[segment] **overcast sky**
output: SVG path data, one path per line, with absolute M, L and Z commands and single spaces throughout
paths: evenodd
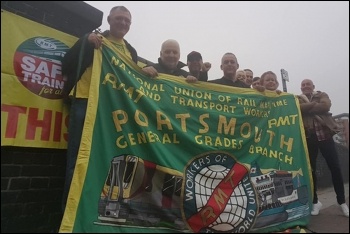
M 157 63 L 162 42 L 168 39 L 175 39 L 180 43 L 181 55 L 180 60 L 186 63 L 186 57 L 188 53 L 194 50 L 202 54 L 203 60 L 211 63 L 212 67 L 208 74 L 210 80 L 223 77 L 223 73 L 220 67 L 222 55 L 229 51 L 236 55 L 241 69 L 249 68 L 254 71 L 254 76 L 259 76 L 264 72 L 270 70 L 277 74 L 280 85 L 279 89 L 283 90 L 280 70 L 285 69 L 289 75 L 289 82 L 286 83 L 288 93 L 300 94 L 300 84 L 302 80 L 307 78 L 313 80 L 317 90 L 328 93 L 332 101 L 331 112 L 335 115 L 343 113 L 349 113 L 349 2 L 308 2 L 304 1 L 296 2 L 239 2 L 235 1 L 225 2 L 180 2 L 114 1 L 110 2 L 104 1 L 95 2 L 91 1 L 85 2 L 104 12 L 103 22 L 100 28 L 104 30 L 109 29 L 107 17 L 111 8 L 118 5 L 122 5 L 128 8 L 132 15 L 132 24 L 129 32 L 124 38 L 137 49 L 139 56 Z

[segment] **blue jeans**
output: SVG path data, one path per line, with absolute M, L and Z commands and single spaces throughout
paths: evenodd
M 70 109 L 70 113 L 68 131 L 68 139 L 67 154 L 66 173 L 64 189 L 63 190 L 62 209 L 64 212 L 66 205 L 69 191 L 74 171 L 79 150 L 82 134 L 86 113 L 87 107 L 87 103 L 88 99 L 77 98 L 72 100 L 72 104 Z
M 314 195 L 313 202 L 315 205 L 318 201 L 317 192 L 317 186 L 316 163 L 319 149 L 324 158 L 331 173 L 333 185 L 336 194 L 336 198 L 339 205 L 345 203 L 345 195 L 344 184 L 341 169 L 339 162 L 338 156 L 333 138 L 328 139 L 323 141 L 318 141 L 316 134 L 311 134 L 307 139 L 306 137 L 308 147 L 310 162 L 312 170 L 313 181 L 314 185 Z

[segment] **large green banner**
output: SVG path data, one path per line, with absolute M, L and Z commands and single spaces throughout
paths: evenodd
M 246 232 L 268 232 L 281 231 L 298 226 L 305 226 L 309 223 L 311 199 L 311 176 L 306 145 L 298 102 L 294 95 L 286 93 L 278 94 L 268 91 L 260 93 L 252 89 L 237 88 L 202 82 L 190 84 L 183 78 L 162 74 L 154 80 L 145 76 L 138 67 L 105 40 L 101 50 L 95 52 L 87 115 L 76 168 L 60 232 Z

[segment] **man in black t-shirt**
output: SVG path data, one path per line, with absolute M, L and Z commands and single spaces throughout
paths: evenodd
M 221 70 L 223 70 L 224 76 L 221 78 L 208 81 L 211 83 L 213 83 L 225 85 L 236 87 L 246 88 L 250 88 L 247 84 L 241 81 L 236 79 L 236 72 L 239 67 L 239 65 L 236 56 L 232 53 L 225 53 L 223 57 L 222 56 L 221 66 Z

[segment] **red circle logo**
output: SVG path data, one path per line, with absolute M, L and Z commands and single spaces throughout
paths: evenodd
M 27 40 L 20 45 L 14 55 L 14 70 L 17 77 L 24 87 L 25 87 L 33 93 L 44 98 L 53 99 L 62 99 L 62 90 L 65 82 L 62 75 L 61 62 L 65 54 L 70 49 L 65 44 L 55 39 L 46 37 L 35 37 Z

